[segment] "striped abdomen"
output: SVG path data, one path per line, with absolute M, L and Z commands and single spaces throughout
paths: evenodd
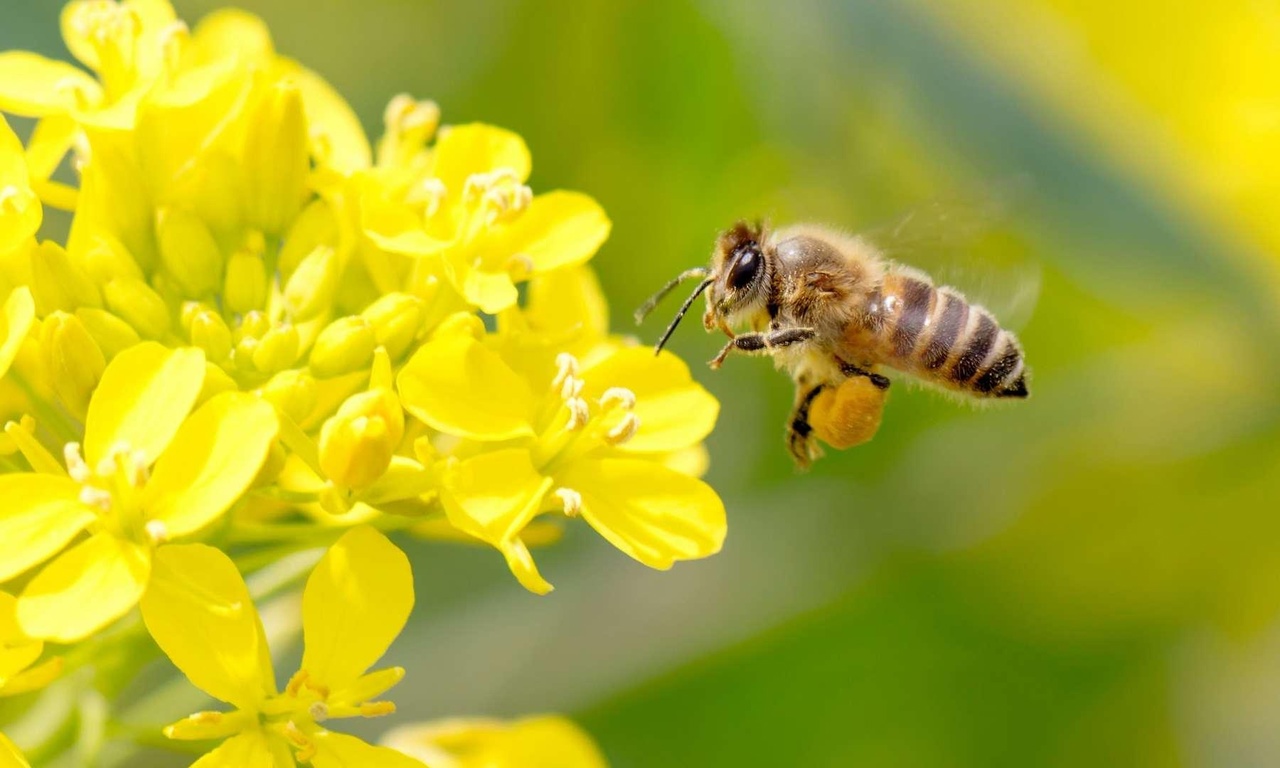
M 875 329 L 884 363 L 923 379 L 980 397 L 1026 397 L 1028 393 L 1025 380 L 1023 352 L 1014 334 L 1001 328 L 993 316 L 984 308 L 969 304 L 960 293 L 948 287 L 936 288 L 919 275 L 901 271 L 892 271 L 885 276 L 878 301 L 880 310 Z

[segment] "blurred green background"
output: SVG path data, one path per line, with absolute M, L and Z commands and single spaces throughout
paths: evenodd
M 534 151 L 534 190 L 568 187 L 594 194 L 614 220 L 613 236 L 595 260 L 619 331 L 631 334 L 630 310 L 676 271 L 705 262 L 716 232 L 740 216 L 868 228 L 938 199 L 960 198 L 1016 178 L 1016 197 L 998 235 L 972 246 L 1032 260 L 1041 272 L 1040 299 L 1021 336 L 1034 374 L 1029 402 L 981 411 L 899 385 L 873 444 L 827 455 L 808 475 L 794 472 L 781 440 L 792 384 L 763 360 L 734 359 L 716 374 L 701 365 L 719 346 L 690 322 L 672 344 L 723 403 L 709 478 L 728 503 L 731 531 L 722 555 L 660 574 L 635 565 L 582 525 L 538 558 L 558 591 L 542 599 L 523 592 L 491 551 L 411 543 L 420 600 L 412 623 L 391 653 L 410 673 L 397 692 L 398 722 L 445 716 L 567 712 L 586 725 L 616 766 L 851 766 L 1273 765 L 1280 751 L 1280 232 L 1274 220 L 1279 128 L 1280 17 L 1268 6 L 1069 2 L 728 2 L 724 0 L 631 0 L 604 2 L 273 0 L 241 4 L 268 20 L 279 48 L 326 76 L 377 134 L 385 101 L 400 91 L 439 101 L 447 123 L 481 120 L 518 130 Z M 0 45 L 66 55 L 57 36 L 58 2 L 8 5 Z M 177 0 L 189 23 L 221 4 Z M 666 317 L 639 331 L 649 342 Z

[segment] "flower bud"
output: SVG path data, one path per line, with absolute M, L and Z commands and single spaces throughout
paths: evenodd
M 80 420 L 85 417 L 91 395 L 100 380 L 106 364 L 102 351 L 84 325 L 75 315 L 57 311 L 47 317 L 42 325 L 40 346 L 54 391 L 70 413 Z
M 253 365 L 260 372 L 270 374 L 278 372 L 290 367 L 298 359 L 299 335 L 296 327 L 290 324 L 270 328 L 260 339 L 252 354 Z
M 53 241 L 44 241 L 31 250 L 32 292 L 39 315 L 46 316 L 56 310 L 72 312 L 81 307 L 102 307 L 102 299 L 98 289 L 87 273 L 73 261 L 62 247 Z
M 232 254 L 227 264 L 224 286 L 224 300 L 227 308 L 235 313 L 244 313 L 265 307 L 268 290 L 268 280 L 262 259 L 257 255 L 244 250 L 239 250 Z
M 144 338 L 161 339 L 169 329 L 170 319 L 168 306 L 164 301 L 153 289 L 140 279 L 131 277 L 118 277 L 109 281 L 103 288 L 107 306 L 112 312 L 127 322 Z
M 190 317 L 188 332 L 191 344 L 202 349 L 209 360 L 215 363 L 222 363 L 228 360 L 231 354 L 232 346 L 231 332 L 222 317 L 212 310 L 201 308 Z
M 261 397 L 275 406 L 278 411 L 297 423 L 303 423 L 315 408 L 317 401 L 317 389 L 315 380 L 305 371 L 297 370 L 284 370 L 272 377 L 260 390 Z
M 133 255 L 118 239 L 102 232 L 95 232 L 90 239 L 87 247 L 77 250 L 76 254 L 79 258 L 89 276 L 96 282 L 100 284 L 108 282 L 113 279 L 123 277 L 143 280 L 143 272 Z
M 333 416 L 326 420 L 321 429 L 319 447 L 321 468 L 334 483 L 342 487 L 356 489 L 367 487 L 379 479 L 389 466 L 393 455 L 403 437 L 404 418 L 398 397 L 388 388 L 379 388 L 356 394 L 347 399 Z
M 358 316 L 348 316 L 333 321 L 320 332 L 311 350 L 309 365 L 313 373 L 320 378 L 329 378 L 356 371 L 369 365 L 377 342 L 374 328 L 365 318 Z
M 401 357 L 414 341 L 422 326 L 424 318 L 423 302 L 416 297 L 402 293 L 391 293 L 381 297 L 368 306 L 361 314 L 372 324 L 376 337 L 377 344 L 387 349 L 388 353 L 393 359 Z
M 285 307 L 294 320 L 300 322 L 313 319 L 330 306 L 338 285 L 340 264 L 333 248 L 325 244 L 317 247 L 304 257 L 285 285 L 283 298 Z
M 139 334 L 126 322 L 106 310 L 85 307 L 75 310 L 75 315 L 83 324 L 106 358 L 114 358 L 119 352 L 140 342 Z
M 278 261 L 280 273 L 290 276 L 299 266 L 304 258 L 318 246 L 335 244 L 338 238 L 338 226 L 333 209 L 327 200 L 317 199 L 305 207 L 294 221 L 281 247 Z
M 298 214 L 306 197 L 309 168 L 308 138 L 302 100 L 298 87 L 291 82 L 281 81 L 269 87 L 259 100 L 249 122 L 243 154 L 243 161 L 248 183 L 247 212 L 250 224 L 270 235 L 284 235 L 289 225 Z
M 214 292 L 219 288 L 223 275 L 223 255 L 210 231 L 199 217 L 187 211 L 169 208 L 161 210 L 157 217 L 157 235 L 162 265 L 180 288 L 189 296 L 199 297 Z

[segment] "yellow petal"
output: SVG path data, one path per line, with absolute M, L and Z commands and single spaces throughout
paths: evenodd
M 44 688 L 59 677 L 64 667 L 63 657 L 55 657 L 43 663 L 17 674 L 10 678 L 0 686 L 0 696 L 15 696 Z
M 277 420 L 275 408 L 260 399 L 246 393 L 230 392 L 214 396 L 185 421 L 158 462 L 144 492 L 142 507 L 149 518 L 163 521 L 170 536 L 180 536 L 199 530 L 224 512 L 246 489 L 259 471 L 276 436 Z
M 523 538 L 517 537 L 508 541 L 500 543 L 498 547 L 502 553 L 509 569 L 523 587 L 536 594 L 543 595 L 550 593 L 555 588 L 542 577 Z
M 200 349 L 188 348 L 170 350 L 156 343 L 146 342 L 126 350 L 115 357 L 107 367 L 90 404 L 85 426 L 84 454 L 91 467 L 96 467 L 113 446 L 127 444 L 130 450 L 140 451 L 146 464 L 154 462 L 171 440 L 190 410 L 201 390 L 205 373 L 204 356 Z
M 32 179 L 48 179 L 54 172 L 71 146 L 78 128 L 74 120 L 69 117 L 60 115 L 46 117 L 38 121 L 30 137 L 27 148 L 27 163 Z
M 0 764 L 8 768 L 30 768 L 30 765 L 17 747 L 0 731 Z
M 37 231 L 42 220 L 42 209 L 36 193 L 32 190 L 27 162 L 22 145 L 1 114 L 0 116 L 0 253 L 8 253 L 33 236 Z
M 193 763 L 191 768 L 294 768 L 296 764 L 283 741 L 277 737 L 273 739 L 262 730 L 254 729 L 239 734 L 229 739 Z
M 303 598 L 304 653 L 301 666 L 312 678 L 337 691 L 355 682 L 363 672 L 380 658 L 404 626 L 414 603 L 413 578 L 407 557 L 382 534 L 367 526 L 359 526 L 344 534 L 323 557 L 308 579 Z
M 609 235 L 611 224 L 603 209 L 589 196 L 577 192 L 554 191 L 535 197 L 527 210 L 497 236 L 488 249 L 503 262 L 515 255 L 524 255 L 532 263 L 535 274 L 582 263 L 591 258 Z
M 443 182 L 448 193 L 456 199 L 461 196 L 468 176 L 504 168 L 512 170 L 522 183 L 528 176 L 531 168 L 531 158 L 527 146 L 521 137 L 510 131 L 479 123 L 450 127 L 439 139 L 432 154 L 431 175 Z
M 424 763 L 389 747 L 371 745 L 356 737 L 327 731 L 320 731 L 312 735 L 318 751 L 310 762 L 316 768 L 426 768 Z
M 636 395 L 635 414 L 639 417 L 640 427 L 632 439 L 620 445 L 621 450 L 632 452 L 664 452 L 677 450 L 699 443 L 710 433 L 718 417 L 719 403 L 711 394 L 693 380 L 686 364 L 674 355 L 664 351 L 656 358 L 648 347 L 633 347 L 621 349 L 587 369 L 583 376 L 587 384 L 584 391 L 588 397 L 599 398 L 607 387 L 626 387 Z
M 0 582 L 9 579 L 56 554 L 96 517 L 94 512 L 79 501 L 80 485 L 64 476 L 30 473 L 0 474 Z
M 0 110 L 21 116 L 36 117 L 67 113 L 78 107 L 87 107 L 98 104 L 102 98 L 101 88 L 91 76 L 73 65 L 24 51 L 6 51 L 0 54 Z
M 468 267 L 459 264 L 454 273 L 462 275 L 462 281 L 458 288 L 468 301 L 478 307 L 485 313 L 494 314 L 515 305 L 518 299 L 518 292 L 510 274 L 504 270 L 488 271 L 478 267 Z
M 258 66 L 266 65 L 276 55 L 267 25 L 254 14 L 234 8 L 219 8 L 201 18 L 192 33 L 192 43 L 202 62 L 238 56 L 248 64 Z
M 598 532 L 623 552 L 653 568 L 667 569 L 676 561 L 705 557 L 719 551 L 726 533 L 726 518 L 723 503 L 712 489 L 701 481 L 679 473 L 654 462 L 637 459 L 604 459 L 577 462 L 556 479 L 560 484 L 578 491 L 583 499 L 582 517 Z
M 534 400 L 527 383 L 496 354 L 468 334 L 443 334 L 420 348 L 398 376 L 397 384 L 406 410 L 433 428 L 449 434 L 481 440 L 500 440 L 533 435 L 530 418 Z
M 124 614 L 136 604 L 146 585 L 151 569 L 150 551 L 141 546 L 106 534 L 98 534 L 68 550 L 49 564 L 26 586 L 18 600 L 18 620 L 24 631 L 32 636 L 64 643 L 74 642 L 88 636 Z
M 5 302 L 3 314 L 3 328 L 4 340 L 0 344 L 0 378 L 7 372 L 32 326 L 35 313 L 34 301 L 29 288 L 25 286 L 19 286 L 10 293 Z
M 451 465 L 445 472 L 442 497 L 450 522 L 461 530 L 495 546 L 516 536 L 534 516 L 551 482 L 534 467 L 528 450 L 515 448 L 484 453 Z
M 371 163 L 371 148 L 360 121 L 346 100 L 323 78 L 293 61 L 283 57 L 278 60 L 278 70 L 296 82 L 302 95 L 310 137 L 319 161 L 324 165 L 345 175 L 369 167 Z
M 563 334 L 576 331 L 575 340 L 585 344 L 604 338 L 608 331 L 608 308 L 595 273 L 587 265 L 557 270 L 534 278 L 529 283 L 528 301 L 525 312 L 526 318 L 533 329 L 541 334 L 558 338 Z
M 560 716 L 545 715 L 520 719 L 509 723 L 493 719 L 457 718 L 398 727 L 387 733 L 381 742 L 435 765 L 457 765 L 469 768 L 484 766 L 518 766 L 522 768 L 606 768 L 605 759 L 589 735 L 571 721 Z
M 211 696 L 245 710 L 256 711 L 263 701 L 276 692 L 271 661 L 262 626 L 244 581 L 230 559 L 219 550 L 202 544 L 161 546 L 156 552 L 153 577 L 140 605 L 146 627 L 156 643 L 193 684 Z

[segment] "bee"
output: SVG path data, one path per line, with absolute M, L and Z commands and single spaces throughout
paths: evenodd
M 1028 395 L 1024 354 L 1015 334 L 1002 327 L 992 313 L 950 286 L 937 287 L 925 273 L 891 261 L 869 240 L 810 223 L 776 229 L 740 221 L 717 238 L 709 267 L 690 269 L 675 277 L 635 312 L 638 323 L 666 296 L 685 280 L 700 280 L 657 342 L 654 352 L 660 352 L 697 298 L 705 292 L 707 307 L 702 320 L 707 332 L 723 331 L 730 339 L 710 363 L 714 370 L 732 353 L 771 355 L 778 366 L 788 371 L 796 384 L 795 402 L 787 427 L 787 447 L 801 469 L 821 455 L 818 439 L 838 450 L 865 443 L 877 433 L 891 382 L 879 369 L 888 368 L 971 398 L 1025 399 Z

